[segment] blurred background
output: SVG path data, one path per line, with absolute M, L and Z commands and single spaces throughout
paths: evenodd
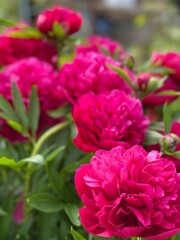
M 16 21 L 22 20 L 33 24 L 38 13 L 47 8 L 50 8 L 55 5 L 60 5 L 69 7 L 82 13 L 84 20 L 83 27 L 79 35 L 86 37 L 93 34 L 98 34 L 110 37 L 118 41 L 134 56 L 141 62 L 149 58 L 152 51 L 158 51 L 163 52 L 172 51 L 176 51 L 180 52 L 180 0 L 99 0 L 15 0 L 10 3 L 6 0 L 0 0 L 0 18 Z

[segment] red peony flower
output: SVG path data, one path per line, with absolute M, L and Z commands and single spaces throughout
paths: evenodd
M 99 150 L 91 160 L 89 164 L 84 164 L 76 171 L 75 180 L 76 189 L 84 205 L 79 211 L 81 221 L 86 230 L 91 234 L 104 237 L 112 237 L 117 236 L 123 238 L 128 238 L 136 236 L 151 240 L 163 240 L 168 238 L 180 231 L 180 174 L 176 172 L 174 164 L 167 159 L 161 157 L 160 153 L 156 151 L 147 152 L 141 147 L 136 145 L 127 150 L 119 146 L 109 151 Z
M 80 14 L 75 12 L 70 9 L 62 7 L 56 6 L 52 9 L 49 9 L 42 13 L 38 15 L 36 24 L 39 30 L 44 33 L 47 34 L 53 30 L 53 25 L 55 22 L 59 23 L 64 30 L 67 36 L 68 35 L 78 32 L 82 24 L 82 18 Z
M 41 114 L 40 127 L 42 130 L 43 126 L 50 125 L 54 122 L 47 115 L 47 110 L 51 110 L 56 108 L 62 105 L 64 101 L 63 99 L 63 95 L 56 97 L 54 93 L 54 89 L 57 83 L 57 73 L 51 65 L 47 63 L 41 61 L 35 58 L 28 58 L 19 61 L 11 65 L 5 67 L 3 71 L 0 76 L 0 92 L 5 98 L 11 102 L 12 98 L 11 89 L 11 81 L 15 81 L 17 84 L 23 97 L 24 103 L 28 106 L 30 91 L 33 85 L 37 86 L 41 109 Z M 9 139 L 13 141 L 18 140 L 17 134 L 12 134 L 11 129 L 6 129 L 9 127 L 3 123 L 5 122 L 1 123 L 1 128 L 0 132 Z
M 149 93 L 145 96 L 143 97 L 142 101 L 143 105 L 148 106 L 155 106 L 162 105 L 166 102 L 169 102 L 175 100 L 176 97 L 167 95 L 157 95 L 160 93 L 164 91 L 171 90 L 175 91 L 180 90 L 180 88 L 176 82 L 175 82 L 170 78 L 169 78 L 164 82 L 163 86 Z M 160 79 L 161 77 L 154 74 L 148 73 L 144 72 L 146 73 L 141 73 L 138 77 L 138 82 L 139 88 L 142 92 L 143 91 L 142 87 L 146 91 L 150 84 L 150 81 L 152 78 L 153 77 L 157 79 L 156 81 L 158 81 L 158 77 Z M 155 81 L 153 84 L 157 85 L 156 84 Z
M 113 57 L 116 56 L 116 57 L 118 56 L 121 58 L 125 57 L 126 54 L 124 49 L 122 47 L 118 42 L 114 41 L 107 37 L 98 36 L 94 35 L 94 36 L 89 37 L 84 45 L 79 45 L 76 49 L 76 50 L 78 54 L 83 53 L 83 54 L 86 53 L 93 51 L 93 52 L 102 53 L 106 53 Z
M 119 62 L 115 61 L 111 58 L 98 53 L 90 52 L 86 54 L 81 54 L 77 55 L 72 63 L 67 63 L 63 65 L 59 73 L 60 86 L 65 88 L 67 98 L 71 103 L 75 103 L 81 95 L 91 92 L 97 93 L 96 94 L 104 92 L 108 92 L 114 89 L 122 90 L 131 95 L 132 90 L 123 78 L 118 75 L 114 70 L 110 69 L 107 65 L 108 64 L 116 66 L 120 66 Z M 133 83 L 135 81 L 135 77 L 131 71 L 124 67 L 123 68 L 129 76 Z
M 78 130 L 78 134 L 74 141 L 75 145 L 82 150 L 88 152 L 94 152 L 99 149 L 110 149 L 114 147 L 123 144 L 126 148 L 130 145 L 142 143 L 144 136 L 145 131 L 147 128 L 149 122 L 143 114 L 142 107 L 140 101 L 127 95 L 123 91 L 115 90 L 110 93 L 106 94 L 101 94 L 97 95 L 91 94 L 87 94 L 81 97 L 78 102 L 73 109 L 73 117 Z
M 180 54 L 174 52 L 162 53 L 154 52 L 151 58 L 152 59 L 152 63 L 158 66 L 164 66 L 172 69 L 173 71 L 174 69 L 174 73 L 170 74 L 170 75 L 173 79 L 177 81 L 177 83 L 180 83 Z
M 9 33 L 13 34 L 12 33 L 18 30 L 20 30 L 20 28 L 16 27 L 18 28 L 14 28 L 10 29 L 3 34 L 0 38 L 0 65 L 6 65 L 14 63 L 19 60 L 29 57 L 35 57 L 43 61 L 45 61 L 54 65 L 56 64 L 57 60 L 57 51 L 55 47 L 48 43 L 45 39 L 25 38 L 20 38 L 14 37 L 9 35 Z

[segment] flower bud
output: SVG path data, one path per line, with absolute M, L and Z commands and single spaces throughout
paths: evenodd
M 171 133 L 166 135 L 160 140 L 160 144 L 161 146 L 162 152 L 165 152 L 166 151 L 171 153 L 175 151 L 173 150 L 175 150 L 177 145 L 179 142 L 179 137 L 175 134 Z

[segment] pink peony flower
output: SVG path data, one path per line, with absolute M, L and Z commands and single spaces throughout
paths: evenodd
M 67 99 L 72 103 L 76 102 L 80 96 L 89 92 L 93 92 L 97 94 L 104 92 L 108 92 L 114 89 L 119 89 L 124 91 L 129 94 L 131 94 L 132 90 L 122 77 L 121 77 L 113 70 L 108 67 L 107 64 L 113 65 L 118 67 L 120 64 L 119 62 L 115 61 L 111 58 L 98 53 L 90 52 L 86 54 L 81 54 L 77 55 L 72 63 L 68 63 L 64 64 L 60 70 L 59 75 L 60 86 L 65 88 Z M 133 82 L 135 81 L 135 77 L 131 71 L 124 67 L 123 67 Z
M 171 90 L 176 91 L 180 90 L 180 86 L 178 86 L 178 84 L 171 79 L 173 78 L 169 78 L 164 82 L 163 86 L 149 93 L 145 96 L 143 97 L 142 101 L 143 105 L 148 106 L 155 106 L 162 105 L 166 102 L 170 102 L 174 100 L 175 100 L 176 97 L 167 95 L 157 95 L 160 93 L 164 91 Z M 141 91 L 145 90 L 146 91 L 148 87 L 151 88 L 150 80 L 153 76 L 154 77 L 157 79 L 157 81 L 162 77 L 151 73 L 149 73 L 145 72 L 140 74 L 137 79 L 138 84 Z M 158 85 L 155 82 L 151 85 Z M 151 86 L 153 87 L 155 86 Z
M 11 28 L 6 31 L 1 37 L 0 35 L 0 65 L 6 65 L 14 63 L 19 60 L 29 57 L 35 57 L 41 60 L 45 61 L 54 65 L 56 65 L 57 59 L 57 51 L 55 47 L 47 42 L 45 39 L 25 38 L 19 38 L 11 36 L 9 34 L 21 29 L 18 27 L 15 28 Z
M 89 37 L 86 42 L 85 45 L 79 45 L 76 49 L 76 50 L 78 54 L 83 53 L 83 54 L 86 53 L 93 51 L 93 52 L 102 53 L 108 53 L 109 55 L 113 57 L 119 55 L 120 59 L 121 58 L 126 55 L 127 55 L 122 47 L 118 42 L 114 41 L 107 37 L 99 36 L 94 35 L 94 36 Z
M 41 119 L 40 123 L 41 125 L 40 129 L 47 124 L 52 124 L 52 120 L 47 116 L 47 110 L 51 110 L 56 108 L 62 105 L 64 101 L 63 99 L 63 95 L 57 97 L 54 93 L 54 89 L 57 83 L 57 78 L 58 74 L 50 64 L 41 61 L 36 58 L 29 58 L 18 61 L 12 65 L 6 66 L 0 76 L 0 92 L 5 98 L 11 102 L 12 98 L 11 89 L 11 81 L 15 81 L 17 84 L 23 97 L 24 103 L 28 106 L 30 91 L 33 85 L 37 86 L 41 109 Z M 16 135 L 13 135 L 11 130 L 7 130 L 5 126 L 1 122 L 1 128 L 0 132 L 4 135 L 8 137 L 13 140 L 17 140 Z
M 47 34 L 48 34 L 48 32 L 52 31 L 53 25 L 55 22 L 59 23 L 64 30 L 67 36 L 68 35 L 73 34 L 79 30 L 82 24 L 82 18 L 80 14 L 75 12 L 70 9 L 62 7 L 56 6 L 52 9 L 49 9 L 38 15 L 36 24 L 39 30 L 44 33 Z
M 173 71 L 174 69 L 174 73 L 170 74 L 170 75 L 173 79 L 177 81 L 177 83 L 180 83 L 180 54 L 178 53 L 173 52 L 163 53 L 154 52 L 151 58 L 153 64 L 154 64 L 158 66 L 164 66 L 172 69 Z
M 137 145 L 127 150 L 119 146 L 109 151 L 99 150 L 91 160 L 89 164 L 84 164 L 76 171 L 75 180 L 76 189 L 84 205 L 79 211 L 81 221 L 85 229 L 91 234 L 104 237 L 112 237 L 117 236 L 123 238 L 128 238 L 136 236 L 151 240 L 165 240 L 180 231 L 180 174 L 176 172 L 174 164 L 167 159 L 161 157 L 160 153 L 156 151 L 147 152 L 141 147 Z
M 88 152 L 94 152 L 99 149 L 110 149 L 116 146 L 121 145 L 128 147 L 134 144 L 138 144 L 142 143 L 144 136 L 145 131 L 147 128 L 149 122 L 143 114 L 142 107 L 140 101 L 127 95 L 123 91 L 115 90 L 110 93 L 106 94 L 98 94 L 100 95 L 89 94 L 82 96 L 74 107 L 73 110 L 73 117 L 78 130 L 78 134 L 74 141 L 75 145 L 82 150 Z

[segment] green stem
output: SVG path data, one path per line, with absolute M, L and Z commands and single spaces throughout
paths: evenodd
M 39 149 L 40 150 L 42 146 L 49 137 L 61 130 L 70 124 L 70 121 L 65 121 L 67 122 L 62 122 L 54 126 L 45 132 L 38 140 L 34 145 L 34 148 L 32 152 L 31 156 L 33 156 L 39 153 Z M 32 163 L 29 163 L 27 167 L 27 172 L 25 176 L 25 194 L 26 198 L 27 196 L 30 192 L 31 186 L 31 178 L 32 170 L 31 172 Z M 25 219 L 28 219 L 29 214 L 30 210 L 30 208 L 28 204 L 26 202 L 24 208 L 25 215 Z
M 63 122 L 56 125 L 51 128 L 42 135 L 36 143 L 34 148 L 32 152 L 32 156 L 37 154 L 46 140 L 52 135 L 61 130 L 70 124 L 70 122 L 68 121 L 64 122 Z

